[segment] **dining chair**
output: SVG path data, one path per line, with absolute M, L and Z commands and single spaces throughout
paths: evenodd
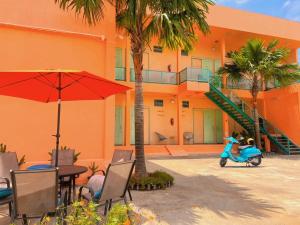
M 12 195 L 10 171 L 13 170 L 18 170 L 19 168 L 16 152 L 6 152 L 4 153 L 0 153 L 0 205 L 8 205 L 9 207 L 9 214 L 12 215 L 13 199 Z
M 74 163 L 75 154 L 75 150 L 71 149 L 66 149 L 68 150 L 59 150 L 58 157 L 58 166 L 67 165 L 73 165 Z M 51 160 L 51 165 L 54 166 L 55 166 L 56 152 L 55 148 L 53 151 L 52 149 Z
M 111 163 L 123 162 L 130 161 L 132 159 L 133 151 L 134 150 L 115 150 L 112 157 Z M 105 172 L 104 170 L 100 170 L 103 174 L 105 177 Z
M 21 219 L 24 225 L 28 225 L 28 218 L 39 218 L 43 219 L 44 216 L 57 213 L 58 206 L 62 205 L 66 201 L 65 197 L 58 200 L 58 169 L 46 169 L 44 170 L 21 170 L 11 171 L 11 175 L 13 191 L 14 207 L 13 219 L 16 220 Z M 59 214 L 59 216 L 63 216 L 65 214 Z
M 123 162 L 130 161 L 132 159 L 133 151 L 134 150 L 115 150 L 113 155 L 112 158 L 111 163 Z M 95 175 L 91 177 L 90 181 L 95 181 L 93 182 L 100 183 L 96 180 L 103 180 L 105 179 L 100 177 L 102 176 L 98 175 Z M 128 193 L 130 201 L 134 200 L 132 198 L 132 197 L 130 189 L 128 187 Z M 105 171 L 103 170 L 99 170 L 102 172 L 103 176 L 105 176 Z
M 59 150 L 58 159 L 58 167 L 61 166 L 69 166 L 74 165 L 75 154 L 75 150 L 71 149 L 68 149 L 64 150 Z M 71 177 L 65 177 L 59 180 L 59 193 L 61 194 L 63 189 L 66 188 L 67 188 L 69 192 L 69 196 L 71 196 L 71 190 L 73 189 L 73 185 L 75 185 L 71 179 L 69 178 Z M 51 159 L 51 164 L 54 168 L 55 164 L 56 154 L 56 150 L 54 149 L 52 150 Z M 70 202 L 70 199 L 69 200 Z
M 90 201 L 94 201 L 105 206 L 104 211 L 105 216 L 112 206 L 112 202 L 120 201 L 123 200 L 127 206 L 128 202 L 126 196 L 126 192 L 128 188 L 129 181 L 132 174 L 135 163 L 135 159 L 134 161 L 130 161 L 115 163 L 110 164 L 106 170 L 106 174 L 103 185 L 100 189 L 94 187 L 88 183 L 87 186 L 81 186 L 79 190 L 79 197 L 78 195 L 79 200 L 84 199 Z M 88 190 L 84 194 L 83 190 Z

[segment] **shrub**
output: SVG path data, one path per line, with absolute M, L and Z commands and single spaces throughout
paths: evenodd
M 171 185 L 173 185 L 174 181 L 174 178 L 169 174 L 165 172 L 161 171 L 156 171 L 152 173 L 148 173 L 148 176 L 139 178 L 137 178 L 134 174 L 131 178 L 129 184 L 131 188 L 131 189 L 146 190 L 158 189 L 163 189 Z
M 97 225 L 101 220 L 100 216 L 98 215 L 97 210 L 98 205 L 92 202 L 87 203 L 87 204 L 82 201 L 78 202 L 74 202 L 72 205 L 69 215 L 66 216 L 65 221 L 70 225 Z
M 109 212 L 106 220 L 105 225 L 124 225 L 128 224 L 129 219 L 127 214 L 128 210 L 132 210 L 127 208 L 129 207 L 125 206 L 127 205 L 122 205 L 118 203 L 119 204 L 115 204 Z
M 135 225 L 135 217 L 131 223 L 128 217 L 128 210 L 133 210 L 125 205 L 121 205 L 120 203 L 113 205 L 107 216 L 105 220 L 100 217 L 98 213 L 98 204 L 91 202 L 87 203 L 83 201 L 77 201 L 72 204 L 70 208 L 69 213 L 63 221 L 61 217 L 57 217 L 56 220 L 55 225 L 65 225 L 63 224 L 72 225 L 131 225 Z M 49 216 L 45 216 L 40 223 L 33 225 L 48 225 L 52 224 Z M 60 211 L 64 208 L 59 208 Z M 10 225 L 15 225 L 14 223 Z M 29 220 L 29 224 L 31 224 L 30 222 Z
M 91 170 L 91 175 L 88 177 L 91 177 L 97 173 L 98 172 L 102 170 L 99 169 L 99 165 L 95 165 L 97 164 L 94 162 L 92 162 L 88 168 Z

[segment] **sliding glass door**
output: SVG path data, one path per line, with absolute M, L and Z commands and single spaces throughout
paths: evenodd
M 214 144 L 223 143 L 223 120 L 222 111 L 218 109 L 193 109 L 193 128 L 194 140 L 194 144 Z

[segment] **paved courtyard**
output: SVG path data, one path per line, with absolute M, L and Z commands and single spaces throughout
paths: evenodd
M 226 168 L 219 168 L 219 159 L 215 157 L 206 157 L 186 159 L 153 159 L 148 161 L 148 170 L 158 169 L 167 171 L 175 177 L 175 185 L 171 188 L 164 191 L 146 192 L 133 192 L 134 201 L 136 205 L 142 213 L 143 217 L 149 219 L 143 224 L 150 225 L 159 224 L 182 225 L 192 225 L 196 224 L 207 225 L 300 225 L 300 157 L 272 156 L 274 157 L 264 158 L 261 166 L 248 168 L 241 164 L 236 164 L 230 161 Z
M 137 212 L 141 212 L 143 225 L 249 225 L 300 225 L 300 157 L 273 156 L 263 159 L 263 164 L 259 167 L 245 167 L 244 164 L 236 164 L 231 162 L 224 168 L 219 168 L 219 158 L 210 156 L 200 156 L 202 157 L 154 159 L 149 159 L 147 163 L 149 171 L 157 170 L 163 170 L 172 174 L 175 178 L 175 185 L 169 189 L 161 191 L 147 192 L 132 192 Z M 3 221 L 0 213 L 0 225 L 6 225 L 9 223 Z

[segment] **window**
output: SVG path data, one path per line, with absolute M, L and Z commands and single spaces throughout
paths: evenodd
M 188 51 L 186 50 L 181 50 L 181 56 L 188 56 Z
M 189 101 L 182 101 L 182 107 L 185 108 L 189 108 Z
M 155 99 L 154 102 L 154 106 L 161 107 L 163 107 L 163 100 L 157 99 Z
M 158 53 L 162 53 L 163 52 L 163 48 L 160 46 L 153 46 L 153 51 Z

